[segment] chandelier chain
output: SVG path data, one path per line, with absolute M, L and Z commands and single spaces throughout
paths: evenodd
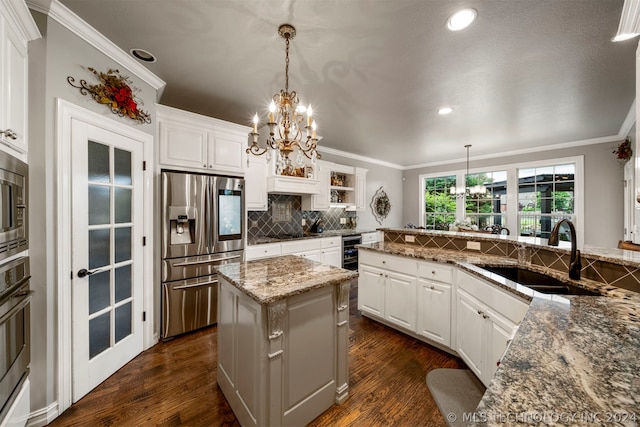
M 288 34 L 285 37 L 286 41 L 286 45 L 285 66 L 285 93 L 289 93 L 288 89 L 289 81 L 289 53 L 290 37 Z

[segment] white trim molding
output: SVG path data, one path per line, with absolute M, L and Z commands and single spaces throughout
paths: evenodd
M 163 80 L 158 77 L 103 35 L 62 4 L 57 0 L 26 0 L 27 5 L 31 9 L 44 14 L 55 20 L 66 28 L 115 61 L 125 67 L 138 77 L 154 88 L 158 92 L 157 97 L 158 100 L 166 84 Z
M 144 157 L 148 164 L 153 164 L 153 136 L 59 98 L 56 98 L 56 138 L 55 142 L 56 168 L 56 191 L 58 198 L 56 209 L 58 220 L 56 231 L 57 236 L 55 262 L 58 267 L 57 272 L 57 325 L 58 347 L 57 351 L 58 403 L 57 410 L 61 413 L 72 405 L 72 340 L 71 297 L 72 246 L 71 232 L 72 228 L 71 219 L 72 208 L 70 175 L 71 167 L 71 140 L 72 122 L 81 121 L 142 142 L 144 149 Z M 144 324 L 144 337 L 143 348 L 147 349 L 157 342 L 157 336 L 154 332 L 154 286 L 153 249 L 154 245 L 153 190 L 153 181 L 154 167 L 148 167 L 144 174 L 144 234 L 146 238 L 146 244 L 143 248 L 144 281 L 143 288 L 143 305 L 147 320 Z

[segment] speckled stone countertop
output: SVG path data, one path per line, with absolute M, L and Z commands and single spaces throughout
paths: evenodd
M 473 415 L 474 426 L 518 426 L 527 425 L 584 426 L 605 425 L 640 426 L 640 298 L 640 294 L 589 280 L 571 281 L 565 276 L 556 278 L 600 292 L 603 296 L 565 296 L 540 294 L 502 277 L 483 270 L 481 266 L 518 265 L 517 260 L 504 257 L 389 243 L 359 245 L 360 249 L 453 264 L 521 297 L 530 301 L 529 308 L 505 354 L 497 371 Z M 550 275 L 559 275 L 551 270 L 538 270 Z M 535 266 L 524 266 L 534 271 Z
M 261 259 L 237 263 L 224 264 L 218 267 L 218 273 L 233 285 L 244 292 L 258 303 L 266 304 L 314 289 L 337 284 L 350 280 L 359 276 L 356 271 L 347 270 L 320 263 L 297 256 L 290 255 L 271 258 Z
M 567 297 L 568 303 L 534 298 L 490 385 L 476 410 L 475 418 L 477 426 L 554 425 L 565 426 L 621 425 L 634 426 L 640 425 L 640 314 L 639 303 L 604 297 Z
M 328 237 L 338 237 L 361 234 L 365 233 L 374 232 L 377 230 L 365 229 L 341 229 L 339 230 L 324 230 L 323 233 L 306 233 L 299 235 L 266 236 L 263 236 L 248 238 L 247 243 L 249 245 L 258 245 L 263 244 L 306 239 L 314 239 Z

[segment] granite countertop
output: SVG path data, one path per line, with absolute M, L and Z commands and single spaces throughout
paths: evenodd
M 490 265 L 518 265 L 518 260 L 497 256 L 380 242 L 360 245 L 361 249 L 453 264 L 523 298 L 530 300 L 529 308 L 505 354 L 497 371 L 473 415 L 476 426 L 566 425 L 579 426 L 606 425 L 636 426 L 640 424 L 640 371 L 640 294 L 588 280 L 570 281 L 565 274 L 561 279 L 600 292 L 603 296 L 565 296 L 540 294 L 481 268 Z M 552 270 L 538 269 L 546 274 L 558 274 Z M 534 266 L 525 266 L 533 270 Z
M 578 296 L 568 298 L 568 303 L 534 298 L 490 385 L 476 409 L 475 420 L 477 426 L 551 425 L 566 426 L 606 425 L 637 426 L 640 422 L 640 359 L 637 354 L 640 347 L 640 308 L 635 302 L 603 297 Z
M 375 232 L 377 230 L 365 229 L 341 229 L 337 230 L 325 230 L 321 233 L 307 233 L 291 235 L 269 236 L 261 236 L 247 239 L 247 245 L 257 245 L 271 243 L 277 243 L 287 241 L 322 238 L 329 237 L 338 237 L 362 234 L 363 233 Z
M 234 263 L 224 264 L 217 267 L 218 273 L 233 285 L 245 293 L 260 304 L 266 304 L 314 289 L 337 284 L 358 277 L 358 272 L 323 264 L 297 256 L 288 255 L 284 256 Z

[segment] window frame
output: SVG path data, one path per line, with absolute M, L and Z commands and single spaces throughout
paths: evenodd
M 557 166 L 565 164 L 575 164 L 574 187 L 574 212 L 577 244 L 578 248 L 582 248 L 584 241 L 584 224 L 585 220 L 584 209 L 584 155 L 574 156 L 494 165 L 483 167 L 469 168 L 469 174 L 475 174 L 487 172 L 507 171 L 507 210 L 505 215 L 507 227 L 516 236 L 521 237 L 515 233 L 519 226 L 518 217 L 518 169 L 537 168 L 548 166 Z M 465 185 L 465 177 L 467 169 L 445 170 L 435 173 L 418 174 L 418 187 L 420 204 L 419 225 L 424 227 L 425 210 L 424 201 L 424 179 L 429 178 L 456 175 L 456 186 Z M 466 207 L 464 198 L 456 198 L 456 220 L 460 221 L 464 220 Z

